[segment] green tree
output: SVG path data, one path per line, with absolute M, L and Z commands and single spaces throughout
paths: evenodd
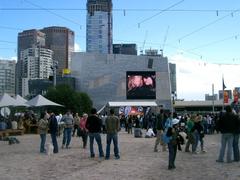
M 59 85 L 55 88 L 51 87 L 48 91 L 46 95 L 46 98 L 60 104 L 64 105 L 64 108 L 60 108 L 56 109 L 56 107 L 50 109 L 57 111 L 57 112 L 70 110 L 75 113 L 77 112 L 80 114 L 82 114 L 84 112 L 89 113 L 92 106 L 92 101 L 88 95 L 88 94 L 80 92 L 77 92 L 67 85 Z

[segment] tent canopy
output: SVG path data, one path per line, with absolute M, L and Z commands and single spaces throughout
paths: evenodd
M 141 106 L 145 107 L 154 106 L 154 107 L 158 106 L 156 102 L 154 101 L 110 101 L 109 103 L 108 101 L 108 106 L 110 107 L 114 107 L 129 106 Z
M 28 105 L 37 107 L 44 106 L 63 106 L 63 105 L 53 102 L 42 96 L 41 95 L 37 95 L 37 96 L 33 98 L 27 102 Z
M 4 93 L 0 98 L 0 107 L 4 107 L 17 105 L 16 104 L 16 100 L 6 93 Z
M 17 106 L 23 106 L 28 107 L 29 105 L 25 103 L 28 101 L 19 95 L 18 94 L 15 98 L 15 99 Z

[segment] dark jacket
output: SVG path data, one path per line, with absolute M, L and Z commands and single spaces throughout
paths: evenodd
M 49 119 L 49 130 L 50 134 L 54 134 L 58 132 L 58 123 L 56 118 L 55 115 L 51 115 Z
M 157 130 L 164 130 L 164 125 L 163 127 L 164 121 L 164 114 L 158 114 L 157 118 L 156 127 Z
M 218 127 L 221 133 L 236 133 L 236 132 L 239 127 L 238 119 L 237 115 L 236 115 L 232 113 L 227 112 L 221 116 L 218 123 Z
M 91 115 L 87 118 L 86 127 L 88 129 L 89 133 L 99 133 L 101 132 L 102 122 L 100 118 L 99 118 L 95 115 Z

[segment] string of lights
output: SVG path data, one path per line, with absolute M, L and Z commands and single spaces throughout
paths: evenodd
M 158 11 L 173 12 L 186 12 L 193 13 L 191 12 L 209 13 L 213 13 L 218 14 L 222 12 L 224 13 L 227 12 L 232 12 L 235 10 L 231 9 L 156 9 L 158 8 L 151 9 L 153 8 L 145 9 L 131 9 L 126 8 L 122 9 L 112 9 L 113 13 L 114 11 L 118 12 L 117 11 L 123 12 L 122 11 L 128 12 L 126 11 L 140 12 L 140 13 L 145 11 L 148 12 Z M 87 9 L 85 8 L 39 8 L 20 8 L 8 7 L 6 8 L 0 8 L 1 11 L 44 11 L 48 10 L 53 11 L 87 11 Z
M 149 11 L 153 12 L 157 11 L 157 13 L 138 22 L 138 28 L 140 28 L 140 25 L 146 22 L 163 13 L 164 12 L 187 12 L 192 13 L 194 12 L 199 13 L 215 13 L 218 17 L 220 13 L 230 13 L 217 19 L 189 33 L 177 39 L 179 43 L 184 39 L 220 21 L 228 17 L 233 17 L 235 13 L 239 12 L 240 10 L 224 9 L 172 9 L 175 7 L 180 4 L 184 2 L 184 0 L 182 0 L 164 9 L 159 9 L 155 8 L 151 9 L 136 9 L 138 8 L 130 9 L 114 9 L 112 10 L 116 12 L 119 11 L 119 12 L 123 11 L 125 16 L 127 11 L 138 12 Z M 84 8 L 45 8 L 29 1 L 30 0 L 23 0 L 23 2 L 27 3 L 34 7 L 35 8 L 10 8 L 12 7 L 4 8 L 0 8 L 0 11 L 45 11 L 64 20 L 81 27 L 82 25 L 75 21 L 52 11 L 86 11 L 86 9 Z M 223 42 L 234 38 L 237 39 L 239 35 L 236 35 L 229 37 L 219 40 L 208 43 L 183 51 L 196 56 L 200 58 L 202 60 L 204 56 L 194 52 L 193 51 L 197 49 L 203 48 L 209 46 L 216 45 Z M 22 31 L 25 29 L 20 28 L 5 26 L 0 26 L 0 29 L 5 29 L 17 31 Z M 124 42 L 128 42 L 141 44 L 142 42 L 137 41 L 123 40 L 118 40 L 114 39 L 115 42 L 119 41 Z M 162 44 L 163 43 L 146 42 L 146 45 L 150 45 L 148 46 L 154 45 L 161 46 Z M 1 43 L 15 43 L 16 45 L 16 42 L 12 42 L 8 41 L 0 40 Z M 237 62 L 239 58 L 233 58 L 232 60 Z M 173 46 L 169 44 L 165 44 L 165 46 L 169 46 L 167 47 Z M 174 47 L 175 49 L 179 49 L 179 47 Z M 176 42 L 172 43 L 170 44 L 176 44 Z M 85 37 L 86 39 L 85 35 L 80 37 Z

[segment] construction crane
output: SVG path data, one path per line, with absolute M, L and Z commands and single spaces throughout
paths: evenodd
M 161 53 L 162 57 L 163 55 L 163 53 L 166 42 L 169 30 L 169 26 L 168 26 L 163 40 L 162 48 L 160 49 Z
M 140 54 L 143 55 L 143 53 L 146 41 L 148 35 L 148 31 L 145 31 L 145 35 L 142 47 L 140 51 Z

